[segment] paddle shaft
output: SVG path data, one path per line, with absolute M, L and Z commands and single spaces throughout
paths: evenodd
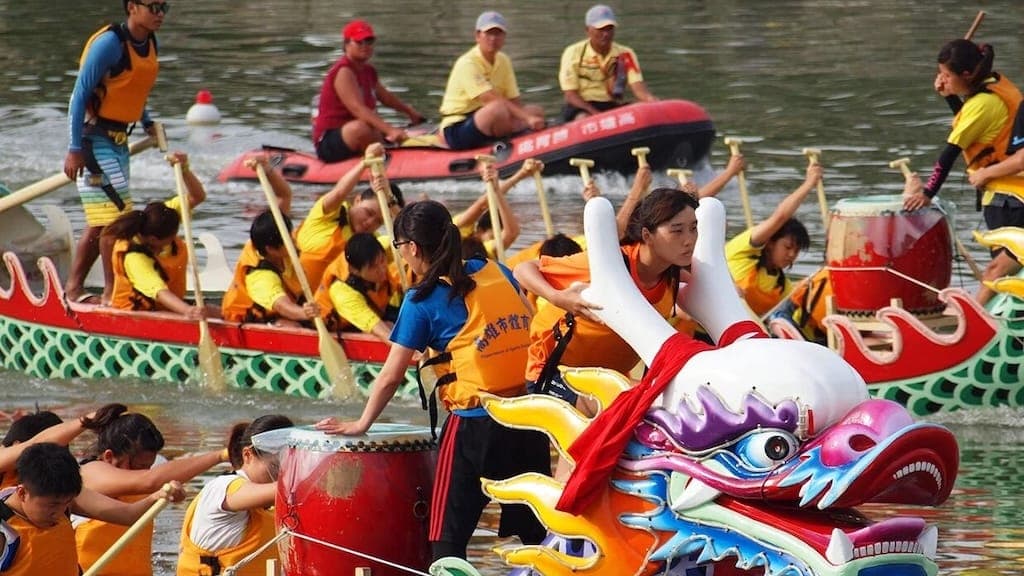
M 381 179 L 383 183 L 383 189 L 375 191 L 377 197 L 386 231 L 392 240 L 396 240 L 389 199 L 390 187 L 383 164 L 383 158 L 377 157 L 366 157 L 363 164 L 368 166 L 373 174 Z M 408 280 L 405 263 L 399 251 L 395 249 L 393 253 L 403 292 L 408 291 Z
M 538 171 L 533 174 L 537 192 L 538 200 L 541 210 L 547 237 L 551 238 L 554 234 L 553 224 L 546 196 L 546 190 L 544 186 L 542 175 Z
M 496 255 L 499 262 L 505 263 L 505 253 L 504 240 L 502 236 L 502 224 L 500 218 L 498 192 L 493 180 L 484 175 L 483 177 L 488 201 L 488 206 L 489 214 L 491 219 L 492 231 L 494 238 Z M 479 163 L 491 166 L 495 162 L 495 158 L 491 156 L 480 155 L 475 158 Z M 485 170 L 483 174 L 488 173 Z
M 63 173 L 58 173 L 37 182 L 29 185 L 0 198 L 0 213 L 14 206 L 17 206 L 58 189 L 72 181 Z M 156 136 L 148 136 L 143 139 L 132 143 L 129 147 L 129 154 L 133 155 L 158 145 L 160 139 Z M 161 124 L 156 123 L 156 134 L 161 133 L 163 129 Z
M 747 229 L 753 228 L 753 220 L 745 176 L 745 170 L 741 170 L 738 175 L 738 181 L 742 207 L 743 209 Z M 730 149 L 731 156 L 736 156 L 740 155 L 740 141 L 730 138 L 726 138 L 725 143 Z
M 322 317 L 318 315 L 313 318 L 319 340 L 319 350 L 328 375 L 333 384 L 332 395 L 338 399 L 350 398 L 356 390 L 351 369 L 342 347 L 328 331 Z M 276 197 L 262 165 L 257 163 L 256 172 L 264 192 L 266 199 L 297 279 L 300 285 L 307 302 L 314 302 L 314 297 L 292 239 L 284 220 Z
M 94 576 L 100 572 L 116 555 L 120 553 L 135 536 L 161 511 L 167 506 L 168 502 L 167 498 L 160 498 L 101 556 L 96 561 L 82 576 Z
M 196 255 L 191 222 L 191 204 L 184 176 L 184 168 L 180 162 L 175 162 L 174 167 L 177 190 L 181 205 L 181 217 L 188 260 L 193 278 L 194 294 L 196 305 L 205 312 L 204 298 L 201 285 L 199 269 Z M 198 356 L 199 364 L 205 384 L 212 389 L 222 393 L 226 388 L 221 361 L 220 352 L 210 333 L 208 322 L 204 316 L 199 319 L 199 343 Z
M 977 14 L 972 24 L 965 35 L 964 38 L 968 40 L 972 39 L 975 33 L 981 24 L 987 12 L 980 10 Z
M 821 215 L 823 228 L 827 230 L 829 224 L 827 199 L 825 193 L 823 180 L 819 179 L 817 183 L 817 194 Z M 808 158 L 809 166 L 820 163 L 820 153 L 816 150 L 811 150 L 805 149 L 804 153 Z

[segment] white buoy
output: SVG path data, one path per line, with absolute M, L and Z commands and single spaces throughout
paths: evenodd
M 186 123 L 193 125 L 207 125 L 219 123 L 221 118 L 219 111 L 213 103 L 213 99 L 211 93 L 207 90 L 203 89 L 198 92 L 196 96 L 196 102 L 191 106 L 186 115 Z

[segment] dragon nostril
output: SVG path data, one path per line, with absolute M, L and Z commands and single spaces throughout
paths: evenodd
M 854 434 L 849 439 L 849 445 L 854 451 L 861 452 L 867 451 L 875 446 L 876 442 L 871 438 L 862 434 Z

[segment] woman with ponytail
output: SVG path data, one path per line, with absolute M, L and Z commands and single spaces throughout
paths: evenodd
M 86 427 L 94 431 L 98 437 L 81 464 L 83 486 L 107 496 L 126 502 L 137 501 L 160 489 L 164 484 L 173 481 L 185 482 L 213 467 L 229 460 L 227 448 L 175 459 L 154 465 L 164 444 L 164 438 L 152 421 L 143 414 L 128 412 L 127 406 L 116 404 L 88 422 Z M 76 516 L 73 521 L 80 565 L 86 571 L 126 531 L 128 527 Z M 151 576 L 153 572 L 151 559 L 153 526 L 149 524 L 145 533 L 137 536 L 109 563 L 97 574 L 125 576 Z
M 276 479 L 279 465 L 276 454 L 259 451 L 252 443 L 252 437 L 260 433 L 293 426 L 293 422 L 284 415 L 264 415 L 249 423 L 236 424 L 231 431 L 228 443 L 227 458 L 235 469 L 233 473 L 216 477 L 208 482 L 187 509 L 181 531 L 181 544 L 177 569 L 177 576 L 197 576 L 222 573 L 273 539 L 276 533 L 273 512 L 269 509 L 274 503 L 277 490 Z M 278 546 L 271 546 L 233 574 L 240 576 L 264 576 L 266 560 L 278 559 Z
M 178 236 L 182 208 L 179 196 L 166 201 L 149 203 L 144 209 L 127 212 L 105 228 L 100 241 L 111 244 L 114 278 L 109 305 L 118 309 L 142 311 L 171 311 L 195 320 L 205 317 L 220 315 L 217 307 L 200 308 L 184 300 L 188 267 L 188 255 L 184 240 Z M 185 181 L 189 196 L 189 204 L 192 209 L 206 198 L 204 187 L 188 168 L 187 155 L 177 152 L 172 161 L 183 165 Z
M 957 39 L 944 45 L 938 55 L 938 72 L 934 82 L 934 89 L 946 99 L 955 115 L 950 134 L 926 184 L 915 174 L 908 176 L 904 191 L 904 209 L 914 210 L 927 206 L 940 190 L 958 156 L 963 155 L 969 174 L 1007 159 L 1014 119 L 1021 103 L 1022 94 L 1014 84 L 993 69 L 994 48 L 987 44 L 978 45 L 967 39 Z M 986 224 L 989 230 L 1005 226 L 1024 227 L 1024 178 L 1015 173 L 987 181 L 979 190 L 978 206 L 982 208 Z M 1020 267 L 1015 258 L 1005 249 L 997 249 L 981 280 L 992 280 L 1015 273 Z M 976 297 L 983 304 L 995 293 L 982 282 Z
M 480 396 L 484 393 L 511 398 L 527 393 L 521 375 L 529 343 L 530 310 L 510 271 L 499 263 L 481 258 L 462 259 L 461 236 L 447 209 L 438 202 L 426 200 L 407 205 L 394 220 L 394 247 L 421 281 L 406 294 L 390 337 L 392 346 L 360 418 L 354 422 L 340 422 L 330 417 L 318 423 L 316 428 L 331 434 L 361 435 L 369 430 L 404 379 L 405 371 L 416 351 L 425 352 L 421 368 L 431 367 L 437 375 L 437 385 L 430 397 L 432 428 L 436 418 L 438 399 L 450 413 L 444 424 L 439 444 L 439 464 L 434 481 L 429 538 L 434 559 L 446 556 L 466 557 L 466 546 L 489 499 L 480 489 L 480 477 L 499 480 L 530 471 L 550 474 L 550 464 L 546 437 L 539 432 L 510 429 L 494 421 L 481 406 Z M 546 532 L 526 506 L 502 504 L 500 536 L 517 534 L 527 545 L 541 542 Z

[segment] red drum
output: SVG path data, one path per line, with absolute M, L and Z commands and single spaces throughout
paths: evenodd
M 430 565 L 431 553 L 428 541 L 428 512 L 436 459 L 436 447 L 426 428 L 392 424 L 375 424 L 366 435 L 357 437 L 329 436 L 307 427 L 271 431 L 253 437 L 257 449 L 279 453 L 280 469 L 275 515 L 278 530 L 288 529 L 297 534 L 280 540 L 280 559 L 285 575 L 317 576 L 354 574 L 358 567 L 369 567 L 374 576 L 405 576 L 408 572 L 332 547 L 328 544 L 423 572 Z M 309 541 L 298 535 L 314 538 L 325 543 Z
M 922 314 L 943 308 L 934 291 L 904 277 L 909 277 L 936 290 L 948 287 L 951 278 L 953 253 L 950 228 L 945 211 L 935 204 L 912 212 L 902 211 L 902 196 L 880 195 L 841 199 L 832 211 L 826 249 L 826 258 L 834 293 L 836 311 L 855 314 L 872 314 L 878 309 L 889 305 L 892 298 L 900 298 L 907 311 Z

